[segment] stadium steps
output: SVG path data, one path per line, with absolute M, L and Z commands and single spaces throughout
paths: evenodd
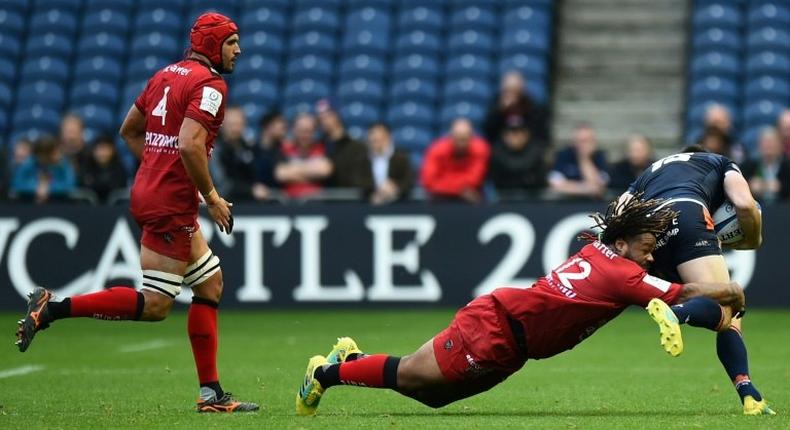
M 565 0 L 559 11 L 559 35 L 557 57 L 557 75 L 554 93 L 554 114 L 553 133 L 558 142 L 570 140 L 575 123 L 587 121 L 595 125 L 602 148 L 610 148 L 613 160 L 619 158 L 625 139 L 632 133 L 642 133 L 653 141 L 660 153 L 676 147 L 682 136 L 683 97 L 685 85 L 685 57 L 687 7 L 686 0 Z

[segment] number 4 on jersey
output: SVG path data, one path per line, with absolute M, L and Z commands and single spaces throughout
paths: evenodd
M 166 118 L 167 110 L 166 106 L 167 104 L 167 96 L 170 89 L 170 85 L 164 88 L 164 93 L 162 99 L 158 103 L 154 110 L 152 111 L 151 116 L 157 116 L 161 117 L 161 125 L 164 126 Z

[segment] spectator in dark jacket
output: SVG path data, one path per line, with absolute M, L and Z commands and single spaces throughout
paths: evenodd
M 482 198 L 481 189 L 486 176 L 490 153 L 489 144 L 482 138 L 475 135 L 473 127 L 468 119 L 456 119 L 453 123 L 449 135 L 438 139 L 427 149 L 421 173 L 421 180 L 426 190 L 435 199 L 458 199 L 474 203 L 480 202 Z
M 553 192 L 568 196 L 580 196 L 596 198 L 602 197 L 609 181 L 605 152 L 599 150 L 594 128 L 589 124 L 583 123 L 578 125 L 575 130 L 572 145 L 558 152 L 556 158 L 554 166 L 548 177 L 549 184 Z
M 652 145 L 644 136 L 636 134 L 629 137 L 627 144 L 625 156 L 622 160 L 613 165 L 611 171 L 611 180 L 609 185 L 611 189 L 618 191 L 625 191 L 636 178 L 648 167 L 654 162 L 654 157 Z
M 505 190 L 510 191 L 516 190 L 535 191 L 545 187 L 546 181 L 546 172 L 543 146 L 533 141 L 528 130 L 521 117 L 513 116 L 508 121 L 503 136 L 501 144 L 495 146 L 492 150 L 490 165 L 490 177 L 496 189 L 501 191 Z
M 43 203 L 55 199 L 66 199 L 76 186 L 76 176 L 72 165 L 61 153 L 57 142 L 53 137 L 46 136 L 39 139 L 33 147 L 33 155 L 20 165 L 13 173 L 10 193 L 24 200 L 33 200 L 38 203 Z
M 259 153 L 256 165 L 256 175 L 252 190 L 253 197 L 257 200 L 265 200 L 271 197 L 271 189 L 280 187 L 274 174 L 276 164 L 280 158 L 282 144 L 287 134 L 287 122 L 280 112 L 274 111 L 263 116 L 260 123 Z
M 407 197 L 413 187 L 414 175 L 408 154 L 396 148 L 391 137 L 390 129 L 384 123 L 376 123 L 369 128 L 368 133 L 370 184 L 367 188 L 366 193 L 369 197 L 370 202 L 374 204 L 386 204 Z
M 124 189 L 127 185 L 127 174 L 118 154 L 114 143 L 111 137 L 107 136 L 102 136 L 95 140 L 91 148 L 91 156 L 84 165 L 82 170 L 79 173 L 79 182 L 80 186 L 90 189 L 95 192 L 100 202 L 106 202 L 110 193 L 116 190 Z
M 328 154 L 333 164 L 333 173 L 329 180 L 329 185 L 334 187 L 363 189 L 369 182 L 368 172 L 367 149 L 363 144 L 349 136 L 339 115 L 328 99 L 322 99 L 317 103 L 316 108 L 321 129 L 323 133 L 323 140 Z
M 761 134 L 759 142 L 759 158 L 742 163 L 742 171 L 750 186 L 752 192 L 757 199 L 765 203 L 770 203 L 777 200 L 785 200 L 790 198 L 790 160 L 783 155 L 783 150 L 779 135 L 775 129 L 767 128 Z
M 227 196 L 230 201 L 248 201 L 252 199 L 252 188 L 256 178 L 258 148 L 243 137 L 246 126 L 246 119 L 243 109 L 237 106 L 233 106 L 226 109 L 223 123 L 215 143 L 211 166 L 220 195 Z
M 91 157 L 90 150 L 87 146 L 84 137 L 84 124 L 82 118 L 75 113 L 67 113 L 61 120 L 59 134 L 59 151 L 72 165 L 75 172 L 79 172 L 85 165 Z
M 549 143 L 549 127 L 547 114 L 545 109 L 534 102 L 525 91 L 524 77 L 517 71 L 508 71 L 502 78 L 500 92 L 490 104 L 483 127 L 484 136 L 490 142 L 501 142 L 501 133 L 505 129 L 507 118 L 514 116 L 520 116 L 535 142 L 545 145 Z

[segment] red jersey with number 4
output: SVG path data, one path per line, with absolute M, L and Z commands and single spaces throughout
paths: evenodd
M 142 159 L 131 192 L 130 210 L 138 222 L 174 215 L 193 214 L 196 218 L 199 203 L 198 192 L 186 171 L 181 159 L 178 147 L 178 135 L 185 118 L 190 118 L 198 122 L 207 130 L 206 151 L 210 155 L 215 137 L 224 119 L 224 102 L 227 90 L 226 84 L 218 73 L 197 60 L 187 59 L 159 70 L 148 82 L 147 86 L 135 101 L 135 105 L 146 117 L 145 144 Z
M 492 294 L 508 314 L 522 323 L 527 339 L 528 358 L 538 359 L 552 356 L 572 348 L 591 335 L 599 328 L 617 316 L 629 305 L 645 307 L 652 298 L 659 298 L 670 304 L 675 303 L 682 290 L 682 285 L 668 282 L 650 275 L 635 262 L 619 256 L 612 250 L 599 241 L 587 245 L 556 269 L 527 289 L 503 288 L 495 290 Z

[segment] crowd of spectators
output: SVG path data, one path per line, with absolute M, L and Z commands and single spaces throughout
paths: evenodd
M 329 99 L 318 100 L 312 112 L 299 114 L 290 122 L 279 112 L 268 112 L 259 122 L 256 132 L 251 134 L 243 108 L 229 105 L 209 164 L 218 192 L 233 202 L 304 200 L 362 200 L 378 205 L 401 201 L 415 196 L 432 201 L 480 202 L 517 200 L 528 198 L 570 198 L 603 199 L 621 192 L 656 159 L 652 145 L 646 136 L 634 134 L 623 145 L 622 156 L 610 165 L 606 151 L 599 147 L 594 125 L 587 123 L 576 124 L 570 143 L 553 146 L 549 132 L 547 108 L 534 102 L 525 91 L 524 78 L 516 71 L 503 75 L 499 92 L 494 96 L 479 131 L 467 118 L 456 118 L 444 135 L 438 136 L 421 155 L 402 151 L 386 123 L 373 123 L 359 139 L 349 134 L 335 104 Z M 101 136 L 86 143 L 83 121 L 75 114 L 64 115 L 58 136 L 15 142 L 10 152 L 0 152 L 0 193 L 14 200 L 42 203 L 80 198 L 99 203 L 123 202 L 134 173 L 123 160 L 113 136 Z M 739 163 L 755 195 L 763 204 L 790 198 L 790 110 L 786 110 L 778 117 L 776 127 L 762 131 L 753 159 L 735 137 L 733 123 L 727 108 L 716 104 L 706 111 L 704 132 L 696 142 L 709 151 L 725 155 Z

